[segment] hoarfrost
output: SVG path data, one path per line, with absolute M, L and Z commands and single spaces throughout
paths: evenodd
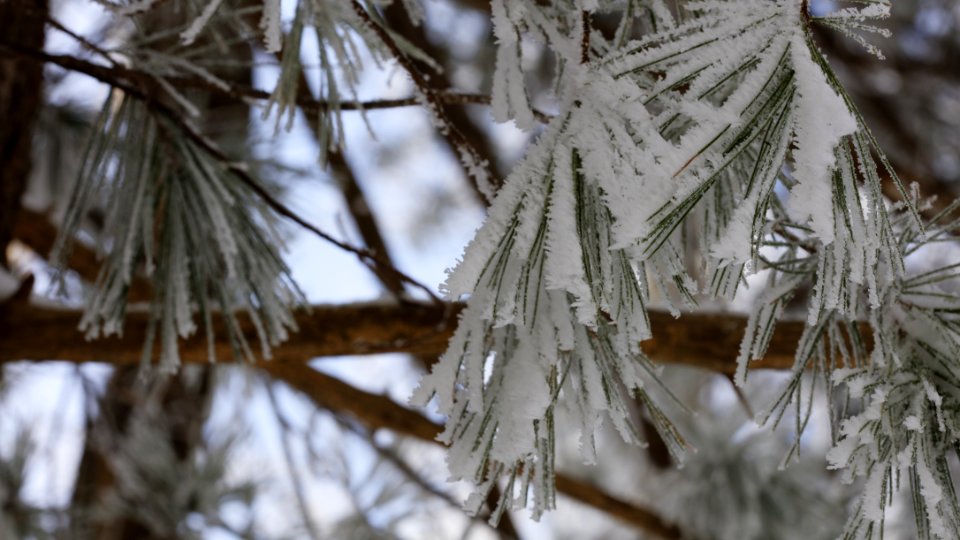
M 808 44 L 799 36 L 793 39 L 791 53 L 794 68 L 797 73 L 796 81 L 798 97 L 793 128 L 797 147 L 793 154 L 798 184 L 791 192 L 790 207 L 794 216 L 801 221 L 809 217 L 813 230 L 826 245 L 834 240 L 834 223 L 831 182 L 831 176 L 836 166 L 835 150 L 844 136 L 852 134 L 858 129 L 858 125 L 845 102 L 828 83 L 822 69 L 812 60 Z

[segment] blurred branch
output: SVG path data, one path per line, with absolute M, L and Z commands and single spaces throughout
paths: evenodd
M 326 152 L 331 175 L 340 189 L 345 201 L 345 205 L 359 232 L 366 248 L 392 268 L 396 267 L 378 224 L 364 193 L 350 165 L 339 148 L 331 148 Z M 396 298 L 404 297 L 404 282 L 393 274 L 375 266 L 372 270 L 384 288 Z M 298 74 L 298 96 L 311 91 L 302 64 Z M 323 143 L 317 122 L 306 122 L 315 141 L 319 146 Z M 305 115 L 311 113 L 301 107 Z
M 383 7 L 383 18 L 388 26 L 414 47 L 422 51 L 429 57 L 442 64 L 451 54 L 449 47 L 438 46 L 429 39 L 424 23 L 414 25 L 402 4 L 395 2 Z M 491 169 L 501 180 L 508 172 L 500 166 L 495 148 L 489 137 L 484 131 L 470 116 L 465 108 L 450 106 L 455 104 L 445 102 L 444 112 L 453 124 L 457 126 L 465 138 L 476 150 L 482 159 L 490 163 Z M 454 87 L 453 83 L 445 71 L 431 75 L 425 82 L 438 91 Z M 474 183 L 470 183 L 473 193 L 482 205 L 485 197 Z M 550 118 L 537 112 L 538 119 L 546 123 Z M 416 65 L 418 61 L 413 57 L 411 61 Z
M 475 184 L 477 190 L 490 202 L 500 181 L 493 169 L 491 163 L 477 150 L 472 142 L 464 136 L 459 127 L 449 118 L 440 92 L 432 86 L 410 57 L 405 54 L 384 27 L 374 21 L 358 0 L 351 0 L 354 11 L 361 20 L 373 31 L 411 78 L 418 91 L 422 95 L 429 112 L 454 150 L 467 175 Z
M 18 240 L 43 257 L 48 257 L 54 245 L 58 233 L 57 229 L 44 214 L 22 207 L 13 230 L 12 237 Z M 66 262 L 68 268 L 74 271 L 82 278 L 90 282 L 95 282 L 98 276 L 100 267 L 100 260 L 95 251 L 81 242 L 76 242 L 70 252 Z M 147 301 L 150 297 L 151 286 L 148 281 L 139 276 L 135 276 L 130 286 L 128 300 L 132 302 Z
M 461 508 L 460 503 L 455 500 L 452 495 L 433 485 L 400 456 L 393 447 L 376 442 L 375 432 L 358 423 L 345 421 L 341 415 L 337 415 L 337 420 L 339 424 L 365 441 L 370 448 L 374 450 L 381 459 L 387 462 L 423 491 L 441 500 L 454 508 Z
M 106 66 L 69 55 L 48 53 L 40 49 L 33 49 L 7 40 L 0 34 L 0 48 L 20 57 L 53 64 L 64 69 L 87 75 L 103 83 L 125 91 L 144 85 L 155 85 L 160 77 L 151 73 L 123 66 Z M 185 89 L 194 89 L 243 101 L 269 101 L 271 93 L 240 84 L 215 84 L 207 79 L 195 77 L 165 76 L 164 80 L 174 87 Z M 405 98 L 353 101 L 345 100 L 338 103 L 338 109 L 348 111 L 362 111 L 423 106 L 422 97 L 412 96 Z M 490 95 L 435 90 L 433 94 L 435 99 L 444 104 L 459 105 L 490 105 Z M 299 95 L 297 105 L 307 114 L 325 113 L 331 109 L 327 101 Z M 550 118 L 540 112 L 537 117 L 544 121 Z
M 458 502 L 448 493 L 434 486 L 411 466 L 394 448 L 377 442 L 374 431 L 352 422 L 345 421 L 341 415 L 336 415 L 337 421 L 344 427 L 365 440 L 381 459 L 389 463 L 400 472 L 403 476 L 416 485 L 423 491 L 436 497 L 455 508 L 462 509 L 462 505 Z M 477 523 L 499 532 L 502 539 L 509 540 L 519 540 L 519 536 L 513 522 L 510 512 L 504 512 L 496 526 L 491 525 L 487 519 L 481 514 L 468 516 Z M 488 494 L 487 508 L 495 508 L 501 494 L 498 486 L 494 485 Z
M 401 406 L 387 397 L 362 391 L 340 380 L 302 365 L 272 363 L 262 366 L 265 371 L 284 380 L 292 387 L 308 396 L 321 407 L 348 414 L 372 429 L 388 429 L 397 433 L 426 441 L 433 442 L 442 429 L 419 413 Z M 568 497 L 598 509 L 632 525 L 667 539 L 681 538 L 679 531 L 652 512 L 612 496 L 598 488 L 562 474 L 557 474 L 557 490 Z
M 408 480 L 416 485 L 423 491 L 436 497 L 452 507 L 462 510 L 462 505 L 454 499 L 452 495 L 433 485 L 410 465 L 403 458 L 393 447 L 381 444 L 376 441 L 374 430 L 369 429 L 355 422 L 346 421 L 341 414 L 336 414 L 336 418 L 339 423 L 351 432 L 364 439 L 380 458 L 390 464 L 396 469 Z M 518 540 L 519 537 L 513 524 L 509 512 L 504 514 L 495 528 L 481 515 L 469 516 L 477 523 L 500 531 L 501 537 L 507 540 Z M 499 490 L 495 487 L 490 491 L 490 495 L 496 495 L 499 501 Z M 488 506 L 493 507 L 488 500 Z
M 321 537 L 312 519 L 303 484 L 295 466 L 293 452 L 288 438 L 291 426 L 282 413 L 270 379 L 266 377 L 263 382 L 278 429 L 278 436 L 284 457 L 286 469 L 295 497 L 304 527 L 309 536 L 313 540 L 317 540 Z
M 347 209 L 355 224 L 365 245 L 370 251 L 392 267 L 396 266 L 365 195 L 345 157 L 338 149 L 328 151 L 328 159 L 331 171 L 331 175 L 340 189 L 345 201 Z M 404 293 L 403 281 L 393 274 L 374 266 L 373 270 L 383 287 L 396 298 L 402 298 Z
M 381 231 L 380 227 L 364 192 L 346 157 L 339 148 L 330 148 L 326 154 L 331 176 L 339 187 L 347 209 L 358 230 L 366 248 L 391 268 L 397 267 Z M 384 271 L 380 266 L 374 265 L 371 269 L 385 289 L 396 299 L 401 300 L 405 297 L 404 281 L 392 272 Z M 414 360 L 423 368 L 427 368 L 436 357 L 413 355 Z M 308 122 L 312 134 L 317 144 L 322 144 L 317 122 Z M 309 91 L 305 72 L 301 67 L 298 83 L 301 89 Z
M 87 419 L 83 452 L 80 457 L 71 505 L 75 508 L 88 510 L 74 513 L 71 528 L 77 531 L 91 530 L 94 537 L 100 540 L 166 540 L 155 534 L 150 525 L 133 516 L 119 516 L 104 518 L 89 510 L 98 506 L 116 486 L 117 448 L 130 433 L 137 410 L 154 400 L 162 411 L 169 443 L 178 461 L 189 460 L 197 447 L 203 444 L 203 424 L 209 412 L 212 380 L 212 370 L 202 369 L 197 377 L 189 377 L 184 372 L 168 378 L 152 380 L 150 388 L 140 388 L 135 392 L 138 370 L 132 366 L 120 366 L 111 376 L 97 407 L 98 417 Z

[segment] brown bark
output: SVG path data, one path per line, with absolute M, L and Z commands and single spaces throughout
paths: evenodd
M 398 352 L 436 354 L 442 351 L 453 330 L 457 308 L 452 306 L 449 315 L 443 307 L 415 304 L 401 306 L 393 305 L 362 304 L 343 306 L 314 306 L 312 313 L 300 312 L 296 318 L 300 330 L 284 345 L 274 350 L 274 362 L 303 362 L 316 356 L 370 354 L 385 352 Z M 129 313 L 123 336 L 89 341 L 76 331 L 80 313 L 75 311 L 24 306 L 7 306 L 0 316 L 0 361 L 23 360 L 63 360 L 77 362 L 97 361 L 118 364 L 130 364 L 138 361 L 145 339 L 148 314 L 141 311 Z M 200 336 L 182 341 L 180 351 L 182 361 L 190 363 L 207 363 L 206 341 Z M 218 340 L 215 347 L 217 359 L 224 360 L 231 358 L 232 353 L 222 321 L 218 317 L 213 323 Z M 241 315 L 241 326 L 246 337 L 252 343 L 258 342 L 253 325 Z
M 31 167 L 32 127 L 41 103 L 43 76 L 43 67 L 38 63 L 7 55 L 0 55 L 0 141 L 0 265 L 7 266 L 6 247 L 11 239 L 19 211 L 21 198 L 25 190 Z M 7 40 L 19 43 L 26 47 L 42 49 L 45 37 L 44 18 L 48 9 L 46 0 L 0 0 L 0 34 Z
M 303 363 L 314 357 L 360 355 L 392 352 L 437 355 L 444 351 L 455 327 L 461 304 L 441 305 L 411 303 L 391 304 L 318 305 L 295 315 L 300 331 L 292 335 L 287 342 L 273 350 L 273 360 L 256 364 Z M 140 311 L 129 313 L 123 336 L 89 341 L 76 331 L 80 315 L 78 311 L 9 304 L 0 311 L 0 363 L 21 360 L 60 360 L 76 362 L 106 362 L 120 365 L 138 362 L 145 338 L 148 314 Z M 662 311 L 650 311 L 654 338 L 641 343 L 644 351 L 654 361 L 698 367 L 725 374 L 734 373 L 740 343 L 746 324 L 746 316 L 726 313 L 687 313 L 677 319 Z M 751 368 L 772 369 L 792 368 L 797 344 L 804 328 L 804 322 L 789 320 L 778 322 L 766 357 L 751 364 Z M 180 357 L 186 363 L 208 363 L 207 345 L 203 337 L 196 336 L 181 342 Z M 216 358 L 229 361 L 232 354 L 222 322 L 218 318 L 214 321 Z M 257 342 L 254 326 L 240 314 L 241 328 L 249 341 Z M 868 350 L 872 346 L 869 330 L 865 325 L 861 328 Z
M 461 305 L 389 304 L 357 304 L 344 306 L 314 306 L 311 313 L 298 313 L 297 320 L 300 330 L 285 344 L 274 350 L 274 361 L 300 363 L 319 356 L 371 354 L 385 352 L 403 352 L 434 357 L 443 352 L 455 326 Z M 145 337 L 147 315 L 142 312 L 130 312 L 123 337 L 87 342 L 76 330 L 79 312 L 17 304 L 0 309 L 0 361 L 62 359 L 78 362 L 99 361 L 121 364 L 135 363 L 139 358 Z M 652 311 L 650 315 L 654 338 L 642 343 L 645 353 L 659 362 L 688 364 L 727 374 L 733 373 L 746 321 L 743 316 L 723 313 L 689 313 L 677 320 L 665 312 Z M 804 327 L 800 321 L 782 321 L 778 325 L 766 358 L 751 365 L 756 368 L 786 369 L 792 367 L 795 348 Z M 30 221 L 31 225 L 18 228 L 18 238 L 38 252 L 47 251 L 57 231 L 41 216 L 25 210 L 20 221 Z M 181 357 L 186 362 L 207 362 L 207 348 L 203 339 L 196 337 L 181 343 Z M 76 250 L 69 264 L 85 276 L 94 276 L 97 270 L 94 254 Z M 215 349 L 218 360 L 231 359 L 232 352 L 227 341 L 217 341 Z M 243 319 L 244 335 L 252 342 L 257 340 L 253 326 Z M 216 335 L 225 336 L 222 320 L 214 322 Z

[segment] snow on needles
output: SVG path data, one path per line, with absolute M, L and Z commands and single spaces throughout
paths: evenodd
M 632 424 L 628 399 L 643 400 L 668 448 L 681 460 L 688 445 L 666 414 L 679 407 L 638 344 L 651 336 L 646 310 L 653 296 L 679 316 L 675 301 L 694 306 L 699 294 L 731 299 L 748 271 L 771 269 L 765 294 L 760 294 L 742 342 L 737 382 L 743 384 L 749 362 L 765 355 L 773 327 L 795 290 L 812 290 L 806 330 L 798 348 L 794 379 L 763 419 L 777 416 L 800 398 L 802 373 L 814 362 L 823 362 L 821 340 L 842 341 L 833 323 L 853 322 L 894 296 L 903 271 L 901 250 L 880 190 L 875 144 L 859 123 L 808 36 L 800 0 L 701 1 L 684 4 L 691 16 L 631 43 L 614 45 L 591 37 L 590 52 L 608 46 L 602 57 L 581 61 L 579 4 L 553 6 L 498 0 L 491 4 L 499 49 L 492 104 L 497 121 L 515 120 L 523 129 L 534 126 L 518 50 L 521 39 L 538 40 L 554 52 L 564 77 L 556 83 L 559 111 L 500 189 L 485 222 L 444 284 L 451 299 L 469 299 L 449 348 L 415 392 L 412 402 L 423 406 L 434 397 L 449 419 L 441 440 L 451 444 L 449 462 L 452 475 L 480 486 L 471 503 L 478 504 L 500 477 L 508 478 L 499 512 L 508 506 L 532 508 L 535 517 L 554 505 L 553 462 L 557 408 L 563 408 L 579 426 L 584 460 L 595 459 L 594 431 L 605 417 L 628 442 L 641 440 Z M 938 468 L 917 469 L 935 533 L 944 530 Z M 844 467 L 862 442 L 851 429 L 879 419 L 866 417 L 848 422 L 833 457 L 835 466 Z M 931 397 L 911 409 L 910 427 L 933 425 L 917 407 L 926 403 L 942 410 L 938 391 L 923 391 Z M 848 527 L 856 532 L 879 519 L 873 508 Z M 856 12 L 857 22 L 884 9 L 869 6 Z M 698 249 L 702 266 L 690 267 L 684 255 Z M 779 184 L 791 189 L 784 202 L 773 188 Z M 882 318 L 871 314 L 877 333 Z
M 799 221 L 809 218 L 811 226 L 825 244 L 832 243 L 834 235 L 834 220 L 831 196 L 831 177 L 836 167 L 835 151 L 844 137 L 857 131 L 858 125 L 845 102 L 828 83 L 822 69 L 812 60 L 809 47 L 802 36 L 795 36 L 791 48 L 791 55 L 795 71 L 798 97 L 794 117 L 794 130 L 798 148 L 792 153 L 798 185 L 793 188 L 790 200 L 790 207 Z

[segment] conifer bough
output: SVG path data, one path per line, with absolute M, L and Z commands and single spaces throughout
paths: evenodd
M 498 482 L 506 485 L 492 520 L 509 508 L 530 508 L 535 518 L 555 506 L 555 446 L 560 422 L 578 427 L 585 461 L 598 460 L 593 436 L 606 420 L 629 442 L 643 442 L 630 414 L 633 399 L 642 402 L 671 453 L 681 462 L 692 447 L 673 420 L 688 413 L 665 385 L 642 342 L 659 339 L 656 308 L 690 319 L 681 312 L 710 301 L 731 302 L 747 281 L 761 290 L 743 327 L 734 381 L 744 385 L 750 364 L 767 356 L 790 299 L 810 291 L 791 354 L 792 375 L 781 394 L 758 415 L 759 423 L 777 425 L 795 404 L 797 427 L 806 425 L 806 394 L 818 381 L 845 398 L 828 461 L 848 481 L 863 477 L 863 492 L 842 537 L 871 538 L 881 534 L 891 489 L 907 478 L 923 538 L 960 538 L 960 511 L 946 457 L 960 437 L 960 303 L 957 264 L 908 269 L 904 259 L 955 230 L 954 204 L 929 218 L 926 201 L 903 185 L 810 35 L 817 24 L 845 33 L 878 57 L 880 52 L 863 33 L 888 34 L 873 22 L 889 15 L 889 1 L 846 2 L 827 15 L 811 15 L 806 0 L 688 0 L 671 9 L 663 0 L 627 0 L 616 5 L 621 21 L 613 32 L 591 32 L 593 16 L 612 7 L 594 0 L 491 0 L 490 9 L 497 49 L 491 104 L 494 119 L 540 133 L 498 191 L 487 164 L 450 124 L 443 111 L 443 99 L 410 60 L 418 53 L 392 36 L 377 20 L 377 2 L 299 1 L 288 32 L 282 30 L 279 0 L 265 0 L 260 23 L 266 51 L 299 51 L 303 31 L 316 31 L 324 92 L 318 123 L 322 150 L 342 143 L 341 115 L 359 81 L 360 59 L 350 40 L 360 39 L 378 60 L 394 59 L 410 74 L 421 102 L 484 194 L 494 196 L 487 219 L 442 287 L 449 300 L 466 302 L 447 348 L 412 398 L 421 407 L 433 401 L 448 420 L 440 439 L 448 445 L 451 474 L 478 486 L 467 505 L 475 511 Z M 120 332 L 127 317 L 126 294 L 137 268 L 145 268 L 156 293 L 147 315 L 141 314 L 147 366 L 155 339 L 161 343 L 161 367 L 174 370 L 180 361 L 178 341 L 204 328 L 211 360 L 224 333 L 235 357 L 253 359 L 251 335 L 268 356 L 302 321 L 293 311 L 302 299 L 276 249 L 275 214 L 290 218 L 255 180 L 183 125 L 155 112 L 159 104 L 191 114 L 191 104 L 160 74 L 154 90 L 114 96 L 105 104 L 56 249 L 65 258 L 80 219 L 95 197 L 107 193 L 110 252 L 81 324 L 90 336 Z M 555 113 L 547 119 L 531 106 L 522 59 L 523 40 L 537 41 L 556 58 Z M 299 104 L 300 55 L 283 53 L 277 83 L 264 114 L 275 106 L 283 116 Z M 209 2 L 180 36 L 186 45 L 201 36 L 223 2 Z M 121 16 L 136 17 L 157 2 L 107 3 Z M 884 200 L 883 181 L 893 182 L 902 202 Z M 218 87 L 222 82 L 199 67 L 190 74 Z M 187 215 L 203 217 L 204 227 L 182 227 Z M 415 0 L 402 2 L 414 19 L 423 16 Z M 232 314 L 244 309 L 250 327 Z M 226 315 L 223 323 L 213 324 L 214 311 Z

